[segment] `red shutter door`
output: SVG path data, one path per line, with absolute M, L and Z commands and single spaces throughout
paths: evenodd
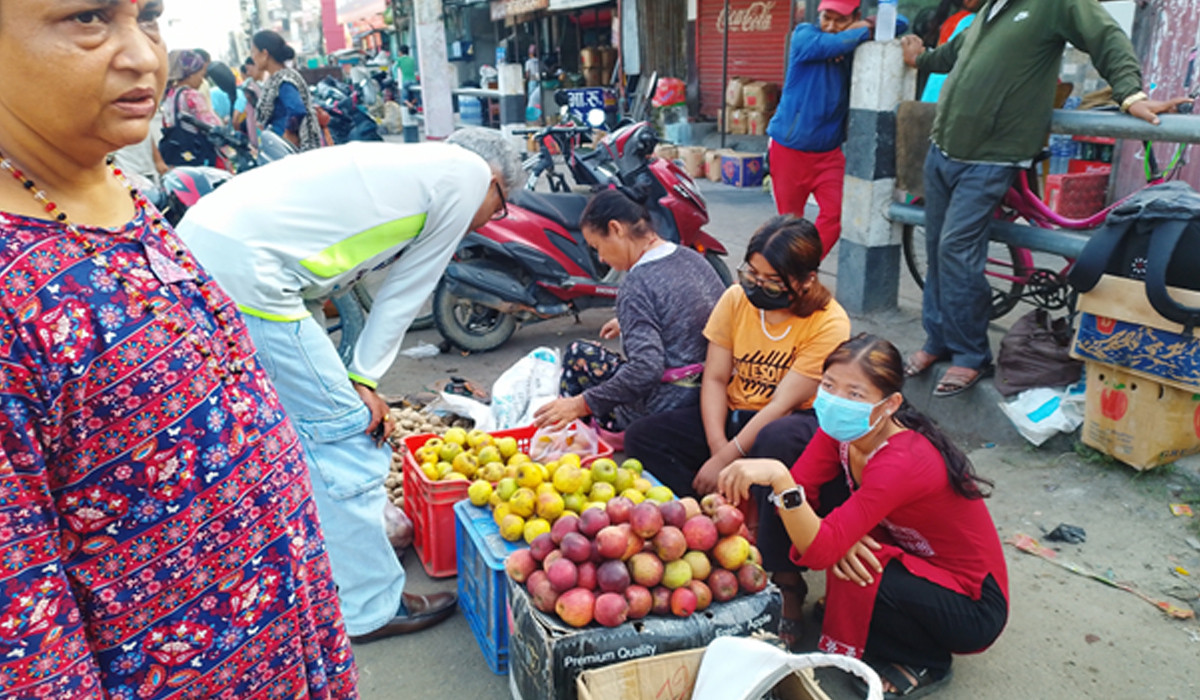
M 783 83 L 786 65 L 785 49 L 790 19 L 790 0 L 729 0 L 730 9 L 728 57 L 728 76 Z M 725 0 L 700 0 L 696 25 L 698 54 L 697 58 L 700 82 L 701 113 L 708 116 L 716 116 L 721 107 L 724 29 L 727 23 L 723 21 Z

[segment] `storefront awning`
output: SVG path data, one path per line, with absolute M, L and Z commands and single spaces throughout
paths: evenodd
M 556 11 L 578 9 L 597 5 L 606 4 L 610 0 L 550 0 L 548 9 L 551 11 Z
M 492 0 L 490 7 L 492 21 L 498 21 L 547 9 L 550 4 L 550 0 Z
M 387 8 L 387 0 L 337 0 L 336 5 L 338 24 L 347 24 L 382 14 Z

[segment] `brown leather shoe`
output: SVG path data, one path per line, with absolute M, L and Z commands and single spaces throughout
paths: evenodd
M 425 595 L 403 594 L 403 601 L 407 614 L 398 615 L 383 626 L 366 634 L 350 637 L 350 642 L 358 644 L 371 642 L 395 636 L 419 631 L 437 624 L 446 619 L 453 613 L 457 603 L 456 594 L 448 592 Z

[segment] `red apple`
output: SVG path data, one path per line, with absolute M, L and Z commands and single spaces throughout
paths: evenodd
M 645 501 L 634 506 L 631 512 L 629 523 L 634 533 L 644 539 L 654 538 L 663 525 L 663 518 L 657 503 L 650 501 Z
M 599 555 L 606 560 L 620 559 L 626 550 L 628 542 L 628 535 L 620 525 L 610 525 L 597 532 L 595 541 Z
M 719 533 L 714 522 L 709 517 L 701 515 L 687 520 L 682 529 L 688 549 L 707 552 L 715 546 L 719 538 Z
M 743 591 L 749 594 L 755 594 L 765 589 L 767 582 L 767 577 L 765 571 L 758 564 L 747 563 L 738 568 L 737 577 L 740 585 Z
M 555 520 L 551 528 L 550 534 L 553 540 L 556 544 L 560 544 L 565 535 L 569 533 L 577 533 L 579 530 L 580 518 L 572 512 L 568 511 Z
M 702 611 L 706 609 L 711 603 L 713 599 L 713 594 L 706 584 L 700 580 L 694 579 L 686 586 L 694 593 L 696 600 L 695 610 Z
M 561 558 L 553 563 L 546 571 L 550 582 L 554 589 L 561 594 L 562 593 L 577 586 L 578 578 L 578 571 L 575 563 L 565 558 Z
M 628 615 L 628 619 L 640 619 L 649 614 L 653 606 L 653 597 L 649 589 L 641 585 L 633 584 L 628 587 L 625 592 L 625 596 L 629 606 Z
M 650 588 L 656 586 L 662 581 L 664 570 L 663 562 L 653 553 L 644 551 L 633 555 L 627 563 L 633 581 L 638 584 Z
M 562 620 L 569 625 L 579 628 L 587 625 L 593 620 L 595 599 L 592 591 L 580 588 L 573 588 L 561 594 L 556 601 L 555 611 Z
M 609 500 L 606 504 L 605 510 L 610 520 L 610 524 L 619 524 L 629 521 L 631 512 L 634 504 L 629 498 L 622 496 L 617 496 Z
M 534 560 L 540 562 L 544 560 L 550 553 L 556 549 L 556 545 L 550 533 L 544 533 L 534 538 L 530 543 L 529 550 Z
M 611 560 L 603 563 L 597 568 L 596 577 L 599 590 L 603 592 L 623 593 L 630 583 L 630 574 L 626 564 L 618 560 Z
M 671 612 L 678 617 L 688 617 L 697 609 L 697 598 L 694 592 L 690 588 L 682 587 L 672 591 L 670 600 Z
M 681 529 L 687 518 L 687 511 L 683 504 L 679 501 L 674 500 L 659 504 L 659 509 L 663 518 L 664 524 L 673 526 Z
M 688 549 L 685 537 L 679 528 L 667 524 L 655 536 L 653 540 L 653 546 L 659 557 L 665 562 L 671 561 L 681 558 Z
M 560 548 L 566 558 L 578 564 L 590 559 L 591 555 L 591 542 L 581 534 L 577 532 L 571 532 L 564 536 Z M 535 537 L 535 542 L 546 534 Z
M 537 564 L 529 549 L 520 549 L 511 553 L 505 560 L 505 569 L 509 576 L 515 581 L 519 583 L 524 583 L 528 579 L 529 575 L 537 569 Z
M 623 594 L 611 592 L 606 592 L 596 597 L 594 604 L 594 617 L 597 622 L 606 627 L 615 627 L 626 622 L 629 610 L 629 605 Z
M 581 512 L 578 531 L 586 537 L 590 538 L 594 538 L 599 531 L 611 524 L 609 517 L 606 512 L 598 508 L 590 508 Z
M 711 573 L 707 580 L 708 586 L 712 592 L 714 600 L 718 602 L 725 602 L 733 599 L 737 595 L 739 588 L 739 582 L 735 573 L 726 569 L 720 568 L 716 568 Z
M 744 516 L 741 510 L 731 505 L 726 504 L 718 507 L 713 519 L 719 533 L 723 536 L 727 536 L 737 534 L 744 522 Z
M 584 589 L 593 590 L 597 588 L 597 565 L 590 560 L 577 565 L 577 586 Z
M 651 613 L 655 615 L 665 616 L 671 613 L 670 602 L 672 591 L 664 586 L 656 586 L 651 589 L 652 599 L 652 606 Z

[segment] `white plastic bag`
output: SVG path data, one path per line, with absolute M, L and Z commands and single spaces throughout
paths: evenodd
M 1085 394 L 1083 381 L 1064 388 L 1035 388 L 1026 390 L 1017 395 L 1012 401 L 999 403 L 1000 407 L 1023 437 L 1034 445 L 1039 446 L 1058 432 L 1072 432 L 1082 424 L 1084 417 Z
M 534 462 L 545 463 L 557 460 L 564 454 L 571 452 L 584 459 L 597 455 L 599 452 L 597 432 L 589 425 L 579 420 L 574 420 L 561 427 L 539 428 L 532 438 L 529 452 L 529 456 Z
M 501 430 L 527 426 L 533 423 L 533 415 L 537 408 L 558 396 L 561 371 L 560 357 L 557 350 L 539 346 L 501 374 L 492 387 L 491 411 L 493 419 L 492 430 Z
M 868 684 L 868 700 L 883 700 L 882 685 L 878 676 L 870 666 L 853 657 L 821 653 L 792 654 L 761 641 L 742 637 L 719 637 L 708 645 L 703 656 L 692 695 L 692 700 L 758 700 L 766 695 L 778 682 L 791 673 L 808 668 L 834 667 L 859 676 Z

